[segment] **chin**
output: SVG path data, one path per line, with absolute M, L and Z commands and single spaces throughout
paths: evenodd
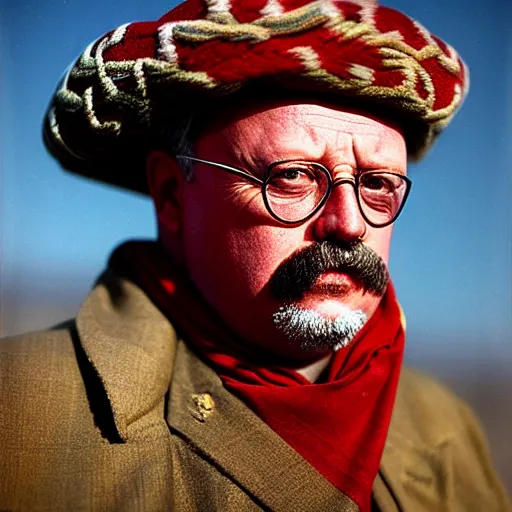
M 353 307 L 345 301 L 332 298 L 324 298 L 320 300 L 316 298 L 285 304 L 278 308 L 273 315 L 274 326 L 295 346 L 299 345 L 302 351 L 311 352 L 317 352 L 334 351 L 348 346 L 370 317 L 362 308 Z

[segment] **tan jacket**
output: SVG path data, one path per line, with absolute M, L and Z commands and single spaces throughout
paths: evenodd
M 0 340 L 0 510 L 240 511 L 261 510 L 286 511 L 358 511 L 355 503 L 338 491 L 241 402 L 223 388 L 218 377 L 179 340 L 171 325 L 136 286 L 107 272 L 82 307 L 75 321 L 51 331 Z M 433 381 L 404 368 L 380 472 L 374 486 L 374 497 L 380 511 L 450 511 L 500 512 L 508 510 L 507 498 L 492 468 L 482 435 L 466 406 Z

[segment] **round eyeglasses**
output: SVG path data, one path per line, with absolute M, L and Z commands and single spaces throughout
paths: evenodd
M 327 201 L 333 188 L 344 183 L 349 183 L 354 187 L 360 211 L 366 222 L 373 227 L 384 227 L 394 222 L 403 208 L 412 184 L 407 177 L 399 173 L 386 170 L 368 170 L 352 176 L 344 176 L 333 180 L 327 168 L 316 162 L 297 160 L 288 160 L 275 162 L 269 165 L 263 180 L 243 170 L 223 164 L 189 156 L 177 155 L 178 159 L 193 161 L 213 166 L 242 177 L 261 186 L 264 203 L 271 216 L 284 224 L 296 224 L 306 221 L 318 212 Z

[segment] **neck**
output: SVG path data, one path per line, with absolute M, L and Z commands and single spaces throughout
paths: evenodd
M 333 354 L 329 354 L 323 358 L 305 366 L 295 370 L 309 381 L 313 383 L 317 381 L 319 377 L 328 365 L 332 358 Z

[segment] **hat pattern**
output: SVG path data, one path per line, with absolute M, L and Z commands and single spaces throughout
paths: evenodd
M 378 102 L 424 125 L 425 133 L 419 153 L 426 152 L 437 134 L 447 125 L 462 102 L 469 84 L 467 69 L 455 50 L 405 14 L 370 1 L 238 0 L 187 0 L 155 22 L 136 22 L 122 26 L 90 45 L 70 69 L 55 94 L 48 113 L 47 142 L 57 156 L 67 154 L 65 160 L 86 161 L 107 159 L 117 152 L 133 151 L 133 141 L 146 135 L 155 119 L 155 111 L 162 102 L 173 103 L 182 108 L 199 97 L 226 96 L 257 82 L 293 89 L 316 91 Z

